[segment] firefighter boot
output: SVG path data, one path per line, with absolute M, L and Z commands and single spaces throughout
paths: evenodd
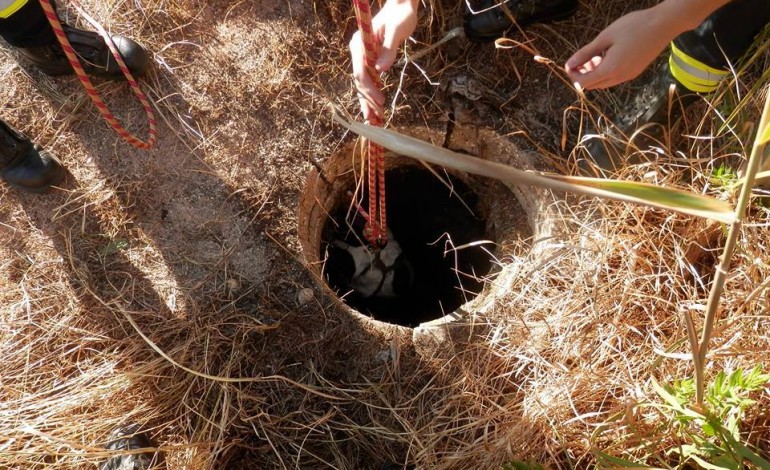
M 27 137 L 12 128 L 0 119 L 0 177 L 13 186 L 33 192 L 45 192 L 52 186 L 61 182 L 65 175 L 65 171 L 58 159 L 37 145 L 32 143 Z
M 552 21 L 566 18 L 572 15 L 578 7 L 578 0 L 503 0 L 482 0 L 476 8 L 477 14 L 469 12 L 464 16 L 464 30 L 467 37 L 473 42 L 491 42 L 501 37 L 516 24 L 522 28 L 534 23 Z
M 623 111 L 614 116 L 611 123 L 599 123 L 599 129 L 589 129 L 586 133 L 595 136 L 584 145 L 594 164 L 601 170 L 612 171 L 634 162 L 626 156 L 629 140 L 632 136 L 637 148 L 641 142 L 659 143 L 665 129 L 676 124 L 685 109 L 697 101 L 700 95 L 685 88 L 672 76 L 668 64 L 664 64 L 656 72 L 651 80 L 647 82 L 625 107 Z M 590 163 L 581 160 L 581 169 L 586 173 L 592 174 Z
M 97 33 L 76 28 L 63 24 L 63 28 L 67 37 L 87 74 L 100 76 L 108 78 L 116 78 L 123 75 L 118 65 L 103 38 Z M 66 75 L 74 72 L 58 41 L 46 45 L 34 47 L 18 47 L 20 52 L 44 73 L 54 76 Z M 148 53 L 141 45 L 129 38 L 114 33 L 111 38 L 129 70 L 135 78 L 144 74 L 150 66 L 151 59 Z

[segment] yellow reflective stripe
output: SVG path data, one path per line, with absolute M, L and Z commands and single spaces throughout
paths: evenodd
M 670 70 L 675 79 L 679 82 L 686 88 L 691 91 L 702 93 L 707 93 L 715 90 L 719 84 L 730 72 L 716 69 L 705 64 L 687 55 L 671 43 L 672 50 L 669 60 L 669 64 Z
M 669 65 L 672 76 L 683 86 L 690 91 L 700 93 L 709 93 L 715 90 L 719 86 L 719 81 L 702 83 L 696 78 L 689 74 L 683 69 L 679 67 L 675 60 L 673 54 L 669 58 Z
M 0 0 L 0 18 L 4 19 L 9 17 L 16 12 L 29 1 L 27 0 Z
M 724 70 L 711 67 L 688 55 L 682 51 L 672 42 L 671 45 L 673 55 L 680 59 L 685 63 L 697 69 L 710 74 L 713 75 L 721 76 L 722 78 L 730 72 Z

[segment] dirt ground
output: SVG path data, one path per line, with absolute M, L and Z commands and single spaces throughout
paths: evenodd
M 433 469 L 497 468 L 509 460 L 536 461 L 559 468 L 583 468 L 591 463 L 591 417 L 623 402 L 649 370 L 648 364 L 629 371 L 627 382 L 612 385 L 610 376 L 589 385 L 587 371 L 573 365 L 610 350 L 645 355 L 644 347 L 669 345 L 681 331 L 668 320 L 640 324 L 649 337 L 610 344 L 611 331 L 624 330 L 625 315 L 644 316 L 655 309 L 633 297 L 602 323 L 592 321 L 603 298 L 565 299 L 570 285 L 547 281 L 568 267 L 551 264 L 550 272 L 507 278 L 487 287 L 503 292 L 447 333 L 449 339 L 425 352 L 414 348 L 411 329 L 370 324 L 344 310 L 321 286 L 306 263 L 298 233 L 298 205 L 308 176 L 354 137 L 330 120 L 329 102 L 356 113 L 346 43 L 356 27 L 350 2 L 296 1 L 114 0 L 82 3 L 107 29 L 139 39 L 154 55 L 154 67 L 142 84 L 159 116 L 159 140 L 151 151 L 133 149 L 106 126 L 75 78 L 47 78 L 7 46 L 0 49 L 2 117 L 61 158 L 70 172 L 63 187 L 45 195 L 28 194 L 0 185 L 0 349 L 3 359 L 0 393 L 0 468 L 92 468 L 111 429 L 126 422 L 140 422 L 165 452 L 168 469 L 255 469 L 290 468 L 379 469 L 391 462 Z M 556 69 L 535 61 L 525 47 L 503 50 L 460 38 L 409 66 L 396 68 L 386 77 L 390 98 L 401 85 L 389 126 L 422 126 L 443 133 L 449 120 L 491 129 L 521 148 L 543 155 L 540 164 L 568 173 L 575 165 L 566 157 L 576 141 L 580 113 L 564 112 L 578 100 Z M 604 1 L 583 5 L 572 19 L 549 25 L 536 25 L 511 36 L 559 65 L 611 19 L 645 2 Z M 462 4 L 446 0 L 424 9 L 411 52 L 431 43 L 461 23 Z M 123 83 L 98 82 L 98 88 L 119 119 L 140 136 L 146 135 L 145 115 Z M 642 218 L 655 224 L 685 226 L 698 223 L 647 212 Z M 632 87 L 620 87 L 614 95 L 595 93 L 596 103 L 609 106 L 624 99 Z M 632 269 L 655 273 L 667 253 L 656 253 L 648 266 L 641 255 Z M 619 252 L 607 252 L 596 261 L 612 259 L 618 272 L 630 261 Z M 602 399 L 571 403 L 567 397 L 576 390 Z M 64 0 L 60 6 L 71 23 L 84 24 Z M 567 249 L 578 265 L 589 261 Z M 603 269 L 594 277 L 612 285 Z M 652 234 L 650 244 L 667 238 Z

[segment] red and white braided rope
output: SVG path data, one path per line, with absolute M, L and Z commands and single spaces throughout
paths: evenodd
M 369 207 L 367 225 L 364 235 L 373 247 L 385 247 L 387 240 L 384 151 L 382 147 L 368 140 L 367 144 L 368 152 L 368 173 Z M 369 0 L 352 0 L 357 20 L 357 24 L 362 37 L 365 50 L 365 68 L 377 88 L 382 88 L 382 83 L 375 67 L 379 51 L 379 46 L 374 39 L 371 10 Z M 369 120 L 372 126 L 382 126 L 383 122 L 379 116 L 375 116 Z
M 103 117 L 114 130 L 126 141 L 138 148 L 147 149 L 153 146 L 157 139 L 156 120 L 150 104 L 147 98 L 132 75 L 109 35 L 100 24 L 88 15 L 75 0 L 70 0 L 73 6 L 94 26 L 105 41 L 116 61 L 121 71 L 126 78 L 132 91 L 144 108 L 148 118 L 149 130 L 149 137 L 147 141 L 143 141 L 128 132 L 114 116 L 106 105 L 86 74 L 74 50 L 69 41 L 58 17 L 49 0 L 39 0 L 49 22 L 62 48 L 74 71 L 91 99 Z

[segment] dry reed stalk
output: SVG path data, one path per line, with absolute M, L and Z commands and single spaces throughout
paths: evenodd
M 740 234 L 741 226 L 753 187 L 755 177 L 764 157 L 764 151 L 768 143 L 767 133 L 770 128 L 770 93 L 766 98 L 756 135 L 752 148 L 740 193 L 736 206 L 736 218 L 730 225 L 724 250 L 720 258 L 720 263 L 716 270 L 714 279 L 707 303 L 703 328 L 697 349 L 693 349 L 693 354 L 696 371 L 696 403 L 702 407 L 705 392 L 704 373 L 706 356 L 716 320 L 716 316 L 727 275 L 732 262 L 732 257 Z

